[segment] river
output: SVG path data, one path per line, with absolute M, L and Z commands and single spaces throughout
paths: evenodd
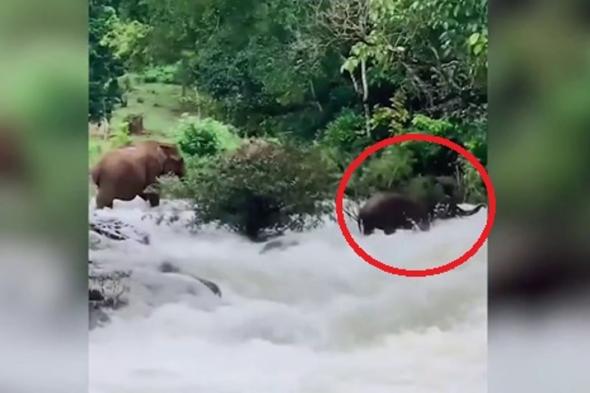
M 322 228 L 299 234 L 287 234 L 284 242 L 298 241 L 286 249 L 274 249 L 261 254 L 262 244 L 254 244 L 224 230 L 210 228 L 194 233 L 185 228 L 181 220 L 191 212 L 180 212 L 181 222 L 157 225 L 153 219 L 145 218 L 147 207 L 140 200 L 115 205 L 115 209 L 91 213 L 106 217 L 115 217 L 148 233 L 151 239 L 149 246 L 132 241 L 109 241 L 90 251 L 90 259 L 104 270 L 124 270 L 132 273 L 124 280 L 129 289 L 125 296 L 129 304 L 110 314 L 110 322 L 90 330 L 90 393 L 477 393 L 486 391 L 487 341 L 486 289 L 487 271 L 486 245 L 467 263 L 443 275 L 426 278 L 405 278 L 389 275 L 363 262 L 346 244 L 336 224 L 328 221 Z M 399 232 L 391 236 L 377 234 L 359 240 L 370 253 L 388 263 L 408 268 L 420 268 L 437 265 L 456 257 L 472 245 L 485 223 L 486 209 L 473 216 L 441 222 L 426 233 Z M 219 298 L 193 276 L 216 282 L 222 293 Z M 179 271 L 160 272 L 163 262 Z M 177 203 L 165 202 L 159 211 L 164 211 Z M 355 226 L 350 225 L 353 236 L 360 237 Z

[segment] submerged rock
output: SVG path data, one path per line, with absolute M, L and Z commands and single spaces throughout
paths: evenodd
M 158 270 L 163 273 L 169 273 L 180 274 L 188 276 L 197 280 L 207 287 L 214 294 L 220 297 L 222 296 L 221 290 L 218 285 L 211 281 L 183 272 L 176 266 L 169 262 L 163 262 L 160 266 Z
M 92 262 L 89 267 L 89 288 L 88 292 L 89 312 L 89 325 L 90 329 L 102 326 L 110 321 L 108 314 L 109 310 L 116 310 L 127 305 L 127 301 L 124 297 L 125 293 L 129 290 L 125 280 L 130 277 L 131 273 L 122 271 L 102 272 L 96 263 Z
M 179 273 L 180 271 L 180 269 L 176 266 L 169 262 L 164 262 L 160 265 L 159 270 L 160 272 L 165 273 Z
M 110 321 L 109 317 L 101 306 L 90 301 L 89 306 L 89 329 L 91 330 L 97 327 L 102 326 Z
M 104 297 L 100 291 L 96 289 L 89 289 L 89 301 L 93 302 L 94 301 L 104 301 Z
M 274 240 L 265 244 L 264 246 L 259 253 L 262 254 L 266 253 L 272 250 L 285 250 L 290 247 L 294 246 L 299 245 L 299 241 L 295 240 L 289 240 L 291 241 L 283 240 Z
M 220 297 L 222 296 L 221 290 L 220 289 L 218 285 L 208 280 L 203 279 L 198 277 L 194 277 L 198 280 L 203 284 L 209 288 L 214 294 Z
M 91 232 L 112 240 L 120 241 L 129 240 L 133 240 L 139 243 L 146 245 L 150 244 L 150 236 L 144 232 L 137 229 L 131 225 L 123 222 L 115 218 L 111 218 L 101 217 L 94 215 L 91 219 L 89 224 Z M 91 239 L 91 245 L 98 246 L 98 239 Z

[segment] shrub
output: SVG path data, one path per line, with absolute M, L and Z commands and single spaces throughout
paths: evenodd
M 370 143 L 370 138 L 365 134 L 364 125 L 364 120 L 362 116 L 350 109 L 344 109 L 337 118 L 328 124 L 321 139 L 323 144 L 336 148 L 340 153 L 352 155 L 359 152 Z
M 237 131 L 233 126 L 225 124 L 211 118 L 207 118 L 201 119 L 197 117 L 186 115 L 182 117 L 176 130 L 178 137 L 178 143 L 181 150 L 190 157 L 204 157 L 216 155 L 221 151 L 226 151 L 236 149 L 240 143 L 240 139 L 237 135 Z
M 216 125 L 213 120 L 195 121 L 187 119 L 182 119 L 180 126 L 180 137 L 178 143 L 181 150 L 189 156 L 197 156 L 201 157 L 205 156 L 209 156 L 217 154 L 220 148 L 218 140 L 214 130 Z
M 454 175 L 456 168 L 458 153 L 448 148 L 434 143 L 412 141 L 400 144 L 400 146 L 412 152 L 415 159 L 412 171 L 416 174 L 447 175 Z M 411 122 L 413 127 L 411 131 L 418 132 L 440 136 L 447 138 L 457 143 L 462 144 L 461 138 L 459 136 L 459 129 L 455 124 L 443 119 L 433 119 L 421 114 L 414 116 Z
M 412 178 L 403 186 L 403 192 L 408 195 L 416 199 L 424 201 L 429 206 L 434 207 L 437 203 L 446 201 L 458 203 L 462 201 L 462 197 L 459 183 L 453 182 L 453 186 L 449 183 L 445 184 L 433 176 L 427 176 L 419 175 Z
M 427 116 L 421 114 L 417 114 L 411 121 L 412 126 L 419 131 L 436 135 L 444 136 L 448 137 L 450 135 L 456 134 L 456 128 L 453 124 L 446 120 L 442 119 L 433 119 Z
M 487 165 L 487 120 L 480 120 L 471 122 L 463 127 L 462 136 L 463 143 L 466 148 L 476 156 L 476 157 L 484 166 Z
M 390 106 L 382 106 L 378 105 L 374 107 L 370 122 L 372 129 L 373 139 L 382 139 L 391 135 L 398 134 L 406 128 L 410 119 L 410 114 L 407 108 L 407 99 L 403 90 L 398 90 L 390 100 Z
M 412 123 L 414 130 L 425 133 L 442 136 L 455 142 L 464 147 L 471 152 L 486 166 L 487 146 L 486 134 L 487 124 L 485 120 L 455 123 L 444 119 L 435 119 L 419 114 L 412 119 Z M 417 164 L 414 168 L 415 173 L 426 173 L 435 174 L 454 175 L 459 165 L 458 154 L 451 150 L 445 147 L 428 143 L 416 143 L 412 142 L 407 145 L 414 153 L 417 159 Z
M 154 83 L 173 84 L 177 83 L 178 67 L 174 65 L 154 66 L 146 69 L 143 73 L 142 78 L 145 83 Z
M 244 144 L 233 153 L 218 156 L 190 169 L 185 183 L 198 208 L 198 217 L 199 223 L 215 222 L 254 240 L 267 236 L 278 235 L 289 229 L 299 231 L 316 226 L 329 208 L 323 202 L 331 196 L 330 178 L 317 151 L 304 150 L 278 144 L 259 139 Z
M 110 142 L 112 147 L 116 148 L 130 145 L 133 140 L 129 133 L 129 123 L 125 121 L 118 126 L 110 136 Z
M 399 186 L 409 178 L 413 173 L 412 167 L 415 161 L 412 152 L 399 146 L 393 146 L 386 149 L 379 155 L 365 162 L 357 171 L 359 174 L 352 179 L 349 187 L 351 196 L 364 197 L 368 196 L 377 191 L 384 191 L 391 190 Z
M 198 92 L 194 90 L 190 89 L 186 93 L 185 95 L 180 97 L 178 101 L 178 105 L 180 110 L 184 112 L 192 113 L 196 113 L 200 116 L 211 116 L 216 115 L 219 111 L 216 102 L 210 97 L 205 94 Z
M 479 172 L 466 160 L 462 159 L 461 162 L 461 175 L 460 179 L 461 183 L 461 187 L 464 193 L 463 198 L 467 203 L 481 203 L 487 201 L 487 193 Z

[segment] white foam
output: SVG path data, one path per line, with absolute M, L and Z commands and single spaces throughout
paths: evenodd
M 260 255 L 263 245 L 251 243 L 222 230 L 210 229 L 193 235 L 179 225 L 158 226 L 140 217 L 147 211 L 141 203 L 118 205 L 111 214 L 150 233 L 151 244 L 147 246 L 130 242 L 118 243 L 91 252 L 91 258 L 101 263 L 104 269 L 131 270 L 129 306 L 114 314 L 110 323 L 90 332 L 90 392 L 95 393 L 248 393 L 294 392 L 299 393 L 384 393 L 485 392 L 486 381 L 486 246 L 463 266 L 441 276 L 409 279 L 386 274 L 362 261 L 347 245 L 336 224 L 328 221 L 322 228 L 303 234 L 288 234 L 286 239 L 296 239 L 300 243 L 284 250 L 274 249 Z M 371 253 L 389 263 L 408 268 L 429 267 L 457 257 L 475 241 L 482 229 L 486 212 L 482 210 L 474 216 L 445 222 L 424 233 L 400 232 L 392 236 L 376 235 L 362 239 L 353 224 L 349 229 Z M 215 282 L 224 294 L 220 300 L 204 286 L 189 282 L 190 278 L 158 272 L 158 266 L 166 260 L 183 271 Z

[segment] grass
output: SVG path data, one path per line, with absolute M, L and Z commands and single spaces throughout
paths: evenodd
M 196 113 L 188 111 L 181 106 L 182 89 L 180 85 L 157 83 L 142 83 L 135 75 L 129 75 L 132 82 L 132 87 L 127 93 L 127 106 L 115 109 L 110 124 L 110 132 L 111 136 L 122 125 L 128 115 L 133 114 L 143 114 L 143 124 L 147 134 L 131 137 L 134 142 L 147 139 L 155 139 L 166 142 L 176 142 L 177 138 L 176 131 L 182 114 L 188 112 L 191 116 Z M 106 139 L 100 136 L 90 135 L 89 140 L 89 166 L 95 165 L 103 154 L 112 149 L 117 147 L 112 139 Z M 225 148 L 232 149 L 238 146 L 240 142 L 240 138 L 232 133 L 220 131 L 218 135 L 220 142 Z
M 157 83 L 144 83 L 135 85 L 127 94 L 128 107 L 121 107 L 114 110 L 110 125 L 111 134 L 122 125 L 128 115 L 133 114 L 144 114 L 144 127 L 148 131 L 146 135 L 131 137 L 134 141 L 154 138 L 164 141 L 171 141 L 175 140 L 174 130 L 182 112 L 179 102 L 182 95 L 181 86 L 177 85 Z M 89 165 L 94 166 L 105 152 L 116 147 L 112 141 L 98 136 L 89 136 Z
M 111 146 L 108 140 L 104 140 L 100 138 L 90 137 L 89 140 L 89 163 L 90 167 L 94 166 L 98 161 L 103 154 L 111 148 Z
M 124 108 L 119 108 L 113 113 L 113 117 L 111 121 L 111 128 L 115 129 L 120 126 L 128 115 L 133 114 L 143 114 L 144 118 L 144 126 L 152 137 L 162 137 L 168 139 L 173 139 L 171 133 L 175 126 L 178 119 L 182 113 L 182 109 L 179 102 L 182 95 L 182 91 L 181 86 L 168 84 L 154 83 L 136 84 L 131 91 L 127 93 L 127 99 L 128 105 Z
M 242 139 L 237 135 L 227 130 L 222 130 L 216 134 L 223 149 L 230 151 L 237 149 L 242 143 Z

